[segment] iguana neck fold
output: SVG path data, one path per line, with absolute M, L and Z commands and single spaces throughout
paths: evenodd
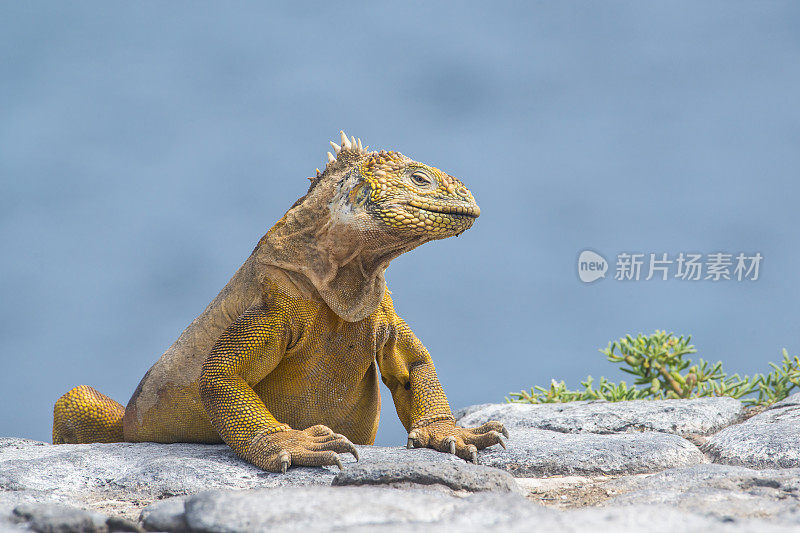
M 260 274 L 288 291 L 296 291 L 303 297 L 324 303 L 343 320 L 350 322 L 359 321 L 371 314 L 379 305 L 386 288 L 384 272 L 392 259 L 430 240 L 424 236 L 373 230 L 374 220 L 351 209 L 348 199 L 363 180 L 353 169 L 356 161 L 346 161 L 343 157 L 339 165 L 330 165 L 304 198 L 297 202 L 284 216 L 260 241 L 254 253 Z

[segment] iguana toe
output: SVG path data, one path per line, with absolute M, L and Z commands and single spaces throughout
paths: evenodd
M 316 437 L 336 435 L 334 431 L 328 427 L 322 424 L 318 424 L 310 427 L 302 431 L 310 436 Z
M 506 448 L 505 440 L 501 433 L 497 431 L 492 431 L 482 434 L 468 434 L 463 437 L 465 441 L 475 445 L 480 449 L 486 448 L 495 444 L 499 444 L 504 448 Z
M 300 466 L 336 466 L 341 470 L 343 470 L 343 465 L 337 453 L 333 451 L 316 451 L 304 450 L 293 455 L 293 464 Z
M 310 451 L 331 451 L 339 453 L 351 453 L 357 462 L 359 458 L 358 452 L 354 444 L 342 435 L 337 435 L 338 439 L 331 440 L 321 443 L 315 443 L 307 445 Z
M 509 438 L 509 434 L 507 430 L 501 422 L 495 421 L 489 421 L 476 428 L 469 430 L 476 434 L 483 434 L 488 433 L 494 431 L 498 432 L 507 438 Z

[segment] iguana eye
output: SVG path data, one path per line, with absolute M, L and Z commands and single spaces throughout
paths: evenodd
M 411 174 L 410 178 L 412 182 L 417 186 L 427 188 L 431 186 L 432 182 L 431 178 L 421 171 L 418 171 Z

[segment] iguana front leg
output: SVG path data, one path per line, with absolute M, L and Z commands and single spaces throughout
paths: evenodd
M 322 466 L 333 465 L 342 466 L 336 453 L 350 452 L 358 459 L 356 448 L 347 438 L 322 425 L 313 426 L 304 430 L 295 430 L 275 418 L 252 388 L 253 384 L 260 382 L 276 367 L 282 358 L 291 336 L 288 322 L 279 310 L 271 312 L 264 307 L 255 307 L 242 314 L 220 337 L 203 365 L 199 385 L 201 399 L 214 427 L 226 443 L 240 456 L 260 468 L 275 472 L 285 472 L 290 465 Z
M 508 432 L 500 422 L 490 421 L 476 428 L 465 428 L 456 426 L 442 387 L 435 372 L 433 363 L 413 365 L 410 372 L 410 390 L 412 394 L 412 415 L 407 447 L 427 447 L 450 453 L 477 464 L 477 450 L 496 444 L 506 447 L 503 436 L 508 437 Z
M 436 374 L 430 355 L 405 322 L 398 318 L 391 337 L 380 354 L 379 363 L 383 380 L 391 390 L 398 414 L 408 433 L 408 447 L 427 447 L 454 454 L 468 461 L 477 462 L 477 450 L 496 444 L 505 447 L 504 436 L 508 438 L 508 433 L 501 422 L 490 421 L 477 428 L 457 427 L 445 394 Z

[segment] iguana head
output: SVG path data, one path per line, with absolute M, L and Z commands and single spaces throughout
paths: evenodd
M 361 146 L 360 140 L 350 140 L 340 131 L 342 145 L 331 142 L 336 155 L 328 153 L 329 162 L 324 172 L 315 177 L 310 190 L 314 189 L 316 183 L 325 180 L 329 174 L 338 176 L 337 188 L 329 203 L 332 217 L 338 222 L 351 226 L 364 234 L 365 240 L 379 240 L 388 244 L 392 242 L 420 244 L 427 241 L 458 235 L 470 227 L 481 212 L 471 193 L 460 180 L 432 166 L 415 161 L 395 151 L 369 151 Z
M 328 151 L 328 162 L 323 172 L 317 171 L 307 192 L 265 236 L 259 244 L 261 261 L 272 269 L 271 277 L 287 275 L 294 287 L 301 288 L 306 279 L 312 288 L 301 292 L 317 295 L 338 315 L 348 321 L 361 320 L 379 305 L 385 289 L 383 272 L 394 258 L 428 241 L 459 235 L 472 225 L 481 212 L 471 193 L 461 181 L 432 166 L 415 161 L 395 151 L 370 151 L 362 145 L 360 139 L 350 138 L 340 131 L 341 144 L 331 142 L 335 155 Z
M 437 239 L 460 234 L 470 227 L 481 212 L 471 193 L 461 181 L 434 167 L 410 159 L 395 151 L 370 153 L 355 169 L 362 181 L 353 189 L 351 203 L 356 207 L 360 206 L 373 218 L 395 232 Z

